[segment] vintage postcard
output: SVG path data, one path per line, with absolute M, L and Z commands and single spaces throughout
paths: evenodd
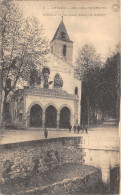
M 12 1 L 2 0 L 0 2 L 0 130 L 0 194 L 45 194 L 49 195 L 54 194 L 60 195 L 69 194 L 120 194 L 120 136 L 119 127 L 121 127 L 120 118 L 120 10 L 120 0 L 79 0 L 53 1 L 16 0 Z

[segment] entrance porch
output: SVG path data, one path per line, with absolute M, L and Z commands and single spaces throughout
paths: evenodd
M 37 104 L 33 104 L 35 105 L 32 105 L 28 114 L 28 128 L 44 128 L 46 126 L 47 128 L 54 129 L 68 129 L 68 128 L 71 123 L 71 118 L 72 114 L 70 108 L 64 105 L 59 109 L 53 105 L 51 105 L 47 106 L 44 110 L 41 105 Z

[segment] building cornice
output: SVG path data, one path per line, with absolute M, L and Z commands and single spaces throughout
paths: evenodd
M 25 89 L 24 91 L 24 95 L 40 96 L 41 97 L 55 98 L 73 100 L 78 100 L 79 98 L 78 96 L 74 94 L 70 94 L 63 90 L 51 89 L 35 88 L 28 88 L 30 89 Z

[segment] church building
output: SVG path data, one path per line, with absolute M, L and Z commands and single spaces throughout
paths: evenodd
M 43 81 L 40 85 L 34 86 L 25 87 L 24 89 L 20 89 L 16 91 L 11 100 L 10 105 L 10 109 L 11 113 L 12 123 L 20 128 L 26 128 L 24 129 L 33 128 L 41 128 L 45 127 L 57 130 L 58 129 L 68 129 L 69 125 L 80 124 L 81 108 L 81 81 L 77 79 L 74 75 L 73 54 L 73 43 L 70 39 L 63 21 L 62 19 L 57 29 L 53 38 L 50 43 L 50 51 L 48 59 L 49 59 L 47 63 L 42 67 Z

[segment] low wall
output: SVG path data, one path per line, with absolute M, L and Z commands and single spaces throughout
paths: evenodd
M 96 149 L 112 150 L 115 151 L 113 150 L 118 150 L 119 152 L 120 146 L 120 138 L 118 137 L 98 136 L 97 135 L 95 140 L 95 136 L 85 135 L 87 136 L 83 135 L 83 138 L 81 147 L 85 148 Z
M 89 193 L 89 192 L 93 193 L 98 192 L 98 188 L 97 190 L 98 185 L 100 185 L 101 181 L 101 174 L 99 170 L 95 170 L 93 171 L 95 172 L 91 173 L 85 177 L 81 178 L 66 179 L 60 182 L 54 183 L 54 184 L 42 187 L 34 188 L 34 189 L 22 192 L 20 193 L 23 194 L 41 194 L 54 194 L 52 195 L 59 194 L 80 194 L 81 192 L 84 193 Z
M 76 162 L 83 163 L 84 161 L 84 155 L 83 150 L 77 145 L 80 145 L 82 141 L 82 137 L 68 137 L 66 138 L 58 138 L 48 139 L 33 141 L 18 143 L 0 145 L 0 182 L 2 183 L 6 183 L 9 179 L 23 178 L 30 174 L 34 172 L 34 173 L 39 172 L 37 171 L 43 172 L 60 164 L 66 163 L 69 162 Z

